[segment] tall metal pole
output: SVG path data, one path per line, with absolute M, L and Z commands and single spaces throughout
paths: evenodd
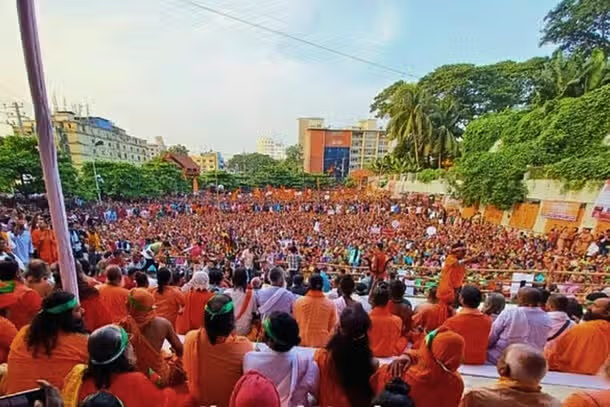
M 94 157 L 94 159 L 92 162 L 93 172 L 95 180 L 96 189 L 98 202 L 99 203 L 101 204 L 101 194 L 100 189 L 98 176 L 96 168 L 95 159 Z
M 52 225 L 56 235 L 62 284 L 64 290 L 71 292 L 78 298 L 78 288 L 74 260 L 70 243 L 62 190 L 58 170 L 57 153 L 52 128 L 51 114 L 49 108 L 45 84 L 44 75 L 33 0 L 16 0 L 22 44 L 29 83 L 35 114 L 37 135 L 39 140 L 39 150 L 50 213 Z

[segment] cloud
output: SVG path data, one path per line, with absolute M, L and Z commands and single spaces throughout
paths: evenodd
M 300 116 L 321 116 L 336 124 L 348 124 L 368 115 L 368 105 L 377 92 L 397 78 L 359 64 L 271 34 L 265 33 L 187 5 L 180 0 L 82 2 L 69 0 L 38 3 L 41 42 L 49 92 L 67 97 L 68 104 L 91 100 L 94 114 L 109 118 L 135 136 L 150 139 L 160 134 L 170 144 L 181 143 L 193 148 L 212 148 L 228 153 L 254 150 L 256 138 L 263 135 L 278 137 L 290 145 L 296 142 L 297 132 L 296 118 Z M 349 10 L 350 0 L 331 2 L 321 0 L 305 1 L 212 1 L 194 0 L 276 29 L 287 31 L 370 58 L 381 55 L 385 45 L 395 39 L 398 22 L 394 1 L 386 0 L 373 2 L 356 0 L 359 6 Z M 0 84 L 8 86 L 27 101 L 28 93 L 13 2 L 0 2 L 0 48 L 4 50 L 0 63 Z M 6 95 L 0 86 L 0 99 L 14 99 L 15 95 Z

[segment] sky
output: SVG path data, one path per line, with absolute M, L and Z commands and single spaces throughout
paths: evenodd
M 108 118 L 134 136 L 150 140 L 161 135 L 167 144 L 185 144 L 191 151 L 216 150 L 228 155 L 254 150 L 257 137 L 270 136 L 289 145 L 297 143 L 297 117 L 324 117 L 330 126 L 350 125 L 370 116 L 369 105 L 378 92 L 398 79 L 413 81 L 441 65 L 464 62 L 486 64 L 508 59 L 521 60 L 552 53 L 552 48 L 538 46 L 544 16 L 559 0 L 157 0 L 106 0 L 102 1 L 49 0 L 37 2 L 37 15 L 49 100 L 57 100 L 59 107 L 89 104 L 91 114 Z M 6 119 L 1 112 L 3 103 L 24 102 L 26 113 L 32 113 L 14 0 L 0 0 L 0 122 Z M 254 28 L 203 9 L 200 5 L 397 70 L 402 74 L 367 65 L 284 37 Z

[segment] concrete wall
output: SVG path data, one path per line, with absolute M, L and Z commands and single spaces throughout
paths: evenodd
M 525 181 L 528 189 L 527 199 L 531 201 L 560 201 L 577 202 L 584 205 L 583 215 L 579 227 L 589 227 L 595 229 L 598 225 L 598 220 L 591 216 L 595 201 L 600 192 L 600 187 L 591 188 L 586 187 L 579 191 L 564 191 L 561 181 L 553 180 L 534 180 L 530 179 Z M 394 197 L 409 193 L 440 194 L 447 194 L 449 189 L 446 183 L 441 180 L 424 183 L 417 181 L 415 174 L 400 175 L 377 177 L 372 178 L 373 183 L 377 186 L 382 179 L 388 180 L 384 189 L 389 190 Z M 539 215 L 531 231 L 543 234 L 547 220 Z M 504 211 L 501 224 L 505 226 L 509 225 L 512 211 Z M 481 214 L 485 213 L 486 205 L 481 205 L 478 210 Z

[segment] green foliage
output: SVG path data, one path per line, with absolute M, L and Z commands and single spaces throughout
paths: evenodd
M 289 146 L 286 150 L 286 158 L 283 163 L 285 167 L 295 172 L 302 171 L 303 169 L 303 153 L 302 146 L 298 145 Z
M 388 154 L 381 158 L 377 158 L 369 167 L 370 170 L 377 175 L 386 174 L 403 174 L 411 172 L 416 172 L 421 169 L 410 157 L 400 157 L 395 154 Z
M 245 153 L 243 154 L 237 154 L 227 161 L 227 169 L 231 171 L 247 173 L 262 171 L 264 168 L 276 165 L 278 162 L 272 158 L 270 156 L 258 153 Z
M 487 115 L 472 122 L 465 131 L 463 147 L 464 154 L 457 167 L 458 178 L 463 182 L 457 186 L 458 193 L 468 204 L 475 202 L 490 203 L 502 208 L 506 208 L 524 198 L 525 189 L 522 179 L 528 166 L 545 167 L 533 170 L 531 175 L 535 178 L 546 177 L 561 179 L 571 189 L 583 187 L 587 181 L 607 179 L 610 175 L 610 148 L 602 144 L 610 129 L 610 84 L 577 98 L 566 98 L 548 102 L 543 106 L 527 111 L 511 111 Z M 501 140 L 501 144 L 495 152 L 490 152 L 490 146 Z
M 10 193 L 14 191 L 25 194 L 40 193 L 44 192 L 45 188 L 40 158 L 37 146 L 38 142 L 35 136 L 21 136 L 11 135 L 0 138 L 0 191 Z M 72 196 L 78 193 L 77 173 L 67 156 L 59 153 L 58 160 L 58 167 L 64 195 Z
M 435 180 L 437 180 L 443 178 L 445 171 L 446 170 L 440 169 L 425 169 L 423 170 L 417 174 L 417 180 L 423 183 L 429 183 Z
M 606 0 L 562 0 L 556 7 L 547 14 L 544 20 L 545 24 L 542 33 L 541 45 L 546 44 L 557 44 L 560 50 L 571 52 L 582 52 L 588 54 L 595 49 L 600 49 L 610 55 L 610 2 Z
M 187 147 L 183 145 L 179 144 L 175 145 L 173 145 L 168 148 L 167 151 L 178 155 L 188 155 L 189 153 L 189 151 Z

